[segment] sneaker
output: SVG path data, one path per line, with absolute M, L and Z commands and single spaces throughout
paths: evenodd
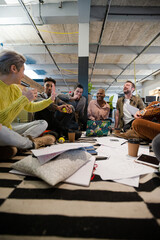
M 39 149 L 37 148 L 48 146 L 53 144 L 57 141 L 56 140 L 55 136 L 47 134 L 48 135 L 45 135 L 41 137 L 34 138 L 33 140 L 35 147 L 35 149 Z
M 48 135 L 52 135 L 55 136 L 56 139 L 60 138 L 59 137 L 58 133 L 54 131 L 48 130 L 49 131 L 45 131 L 42 136 Z
M 13 157 L 17 154 L 17 150 L 18 151 L 16 147 L 8 146 L 0 146 L 0 155 L 2 160 L 4 160 L 9 159 Z

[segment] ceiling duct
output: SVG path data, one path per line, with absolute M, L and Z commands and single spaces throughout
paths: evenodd
M 25 12 L 28 18 L 31 23 L 31 24 L 35 30 L 41 40 L 43 44 L 43 45 L 47 51 L 52 60 L 57 68 L 65 84 L 68 88 L 70 90 L 68 85 L 67 84 L 67 83 L 64 78 L 64 77 L 61 72 L 61 71 L 52 55 L 46 43 L 38 29 L 34 21 L 25 5 L 23 1 L 22 0 L 18 0 Z

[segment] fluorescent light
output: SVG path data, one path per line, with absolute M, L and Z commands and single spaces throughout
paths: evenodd
M 24 73 L 26 75 L 30 78 L 33 79 L 38 79 L 38 75 L 32 70 L 25 70 Z

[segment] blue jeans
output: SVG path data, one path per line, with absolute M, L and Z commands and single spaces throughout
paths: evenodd
M 35 121 L 27 123 L 23 123 L 15 124 L 13 122 L 12 130 L 2 125 L 1 129 L 0 130 L 0 146 L 14 146 L 21 149 L 29 149 L 33 148 L 33 142 L 26 136 L 32 136 L 30 137 L 35 138 L 42 134 L 46 129 L 47 127 L 48 126 L 46 121 L 42 120 L 39 120 Z

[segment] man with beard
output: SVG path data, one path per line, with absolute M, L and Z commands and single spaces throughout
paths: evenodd
M 133 117 L 129 111 L 128 112 L 127 104 L 129 104 L 141 110 L 145 107 L 144 106 L 142 99 L 138 97 L 133 95 L 133 93 L 135 89 L 135 84 L 130 81 L 126 81 L 125 85 L 124 83 L 123 93 L 124 91 L 124 96 L 118 99 L 116 107 L 115 124 L 114 128 L 120 128 L 124 130 L 122 131 L 127 131 L 131 126 L 134 119 L 134 115 Z

